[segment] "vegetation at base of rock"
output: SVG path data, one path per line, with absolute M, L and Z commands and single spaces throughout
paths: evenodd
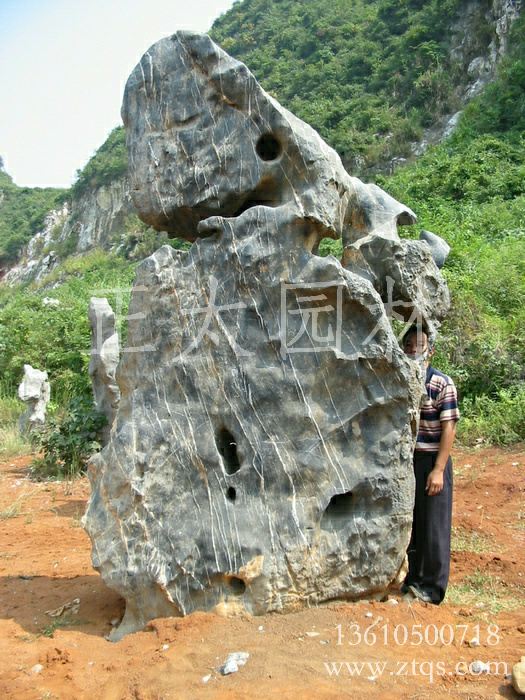
M 35 368 L 48 371 L 51 387 L 51 403 L 57 405 L 65 405 L 75 396 L 89 392 L 91 387 L 88 372 L 91 333 L 87 313 L 90 296 L 106 296 L 115 310 L 118 305 L 121 337 L 125 341 L 126 326 L 125 322 L 134 276 L 134 266 L 121 257 L 109 255 L 103 251 L 92 251 L 89 255 L 67 259 L 51 276 L 52 283 L 60 283 L 52 291 L 35 283 L 15 291 L 4 288 L 0 294 L 0 378 L 4 385 L 16 388 L 22 379 L 24 364 L 30 364 Z M 59 304 L 45 304 L 43 299 L 50 296 L 58 300 Z
M 74 397 L 69 403 L 64 414 L 60 419 L 48 418 L 42 432 L 35 435 L 35 440 L 38 451 L 43 453 L 32 462 L 32 469 L 35 474 L 46 477 L 73 478 L 84 471 L 88 460 L 101 446 L 99 442 L 103 426 L 107 424 L 106 416 L 94 409 L 92 396 L 85 394 Z
M 129 260 L 138 261 L 142 260 L 150 255 L 163 245 L 171 245 L 174 249 L 186 250 L 190 248 L 191 244 L 176 238 L 170 240 L 166 232 L 158 232 L 140 220 L 136 214 L 131 214 L 126 220 L 121 238 L 121 244 L 118 252 L 123 255 Z

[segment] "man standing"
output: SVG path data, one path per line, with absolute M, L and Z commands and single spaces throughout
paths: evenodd
M 415 359 L 424 358 L 426 362 L 426 394 L 423 393 L 419 427 L 413 461 L 416 485 L 412 532 L 408 550 L 408 574 L 401 588 L 403 593 L 409 592 L 420 601 L 438 605 L 444 599 L 449 579 L 453 480 L 451 450 L 459 417 L 456 387 L 451 379 L 431 366 L 430 361 L 435 349 L 428 347 L 428 335 L 421 326 L 412 326 L 403 337 L 403 352 Z

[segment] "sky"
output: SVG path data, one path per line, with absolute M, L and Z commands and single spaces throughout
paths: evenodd
M 17 185 L 31 187 L 70 187 L 78 169 L 82 169 L 94 152 L 102 145 L 113 128 L 121 124 L 120 109 L 126 80 L 147 49 L 158 40 L 183 28 L 206 33 L 218 16 L 230 9 L 234 0 L 0 0 L 0 153 L 6 170 Z

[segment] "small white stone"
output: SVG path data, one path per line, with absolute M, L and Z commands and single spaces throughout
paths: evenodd
M 31 668 L 30 674 L 38 675 L 44 668 L 44 666 L 40 664 L 37 664 Z
M 369 612 L 368 611 L 365 615 L 366 618 L 371 618 L 373 617 L 373 613 Z
M 263 627 L 262 625 L 258 627 L 258 631 L 261 631 L 259 632 L 263 631 Z
M 470 664 L 470 670 L 471 674 L 475 675 L 479 675 L 483 673 L 487 673 L 489 670 L 489 666 L 478 659 Z
M 210 680 L 211 676 L 211 674 L 209 674 L 202 678 L 202 683 L 206 683 Z
M 169 645 L 165 644 L 162 646 L 162 650 L 165 651 L 168 649 L 169 649 Z
M 245 665 L 246 661 L 249 657 L 249 653 L 245 652 L 234 652 L 229 655 L 224 665 L 218 668 L 222 675 L 227 675 L 238 672 L 238 666 Z
M 471 639 L 469 643 L 469 646 L 474 647 L 479 647 L 480 645 L 479 639 L 476 637 L 475 637 Z

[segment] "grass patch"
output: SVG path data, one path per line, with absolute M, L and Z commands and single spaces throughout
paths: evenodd
M 448 588 L 445 600 L 448 604 L 459 606 L 470 606 L 482 604 L 484 609 L 496 614 L 502 610 L 509 611 L 519 609 L 522 605 L 523 596 L 525 592 L 514 587 L 508 587 L 499 577 L 484 573 L 478 569 L 471 575 L 467 575 L 462 583 L 456 584 L 451 584 Z
M 492 551 L 501 551 L 500 547 L 494 545 L 494 539 L 484 533 L 468 529 L 459 526 L 457 527 L 452 527 L 451 550 L 458 552 L 470 552 L 479 554 Z
M 31 454 L 32 448 L 30 443 L 27 437 L 19 432 L 17 424 L 0 425 L 0 459 L 8 459 L 25 455 Z
M 7 459 L 31 453 L 31 446 L 28 437 L 21 434 L 18 429 L 18 421 L 21 414 L 26 410 L 27 406 L 22 404 L 16 395 L 16 391 L 12 386 L 8 386 L 5 382 L 0 382 L 0 459 Z
M 34 494 L 36 490 L 25 488 L 17 496 L 17 497 L 9 503 L 0 502 L 0 522 L 4 520 L 18 517 L 21 515 L 26 515 L 29 513 L 23 510 L 23 509 L 27 502 Z
M 0 386 L 0 426 L 17 422 L 21 414 L 27 409 L 27 405 L 23 405 L 16 395 L 16 389 L 10 387 L 6 387 L 3 383 Z

